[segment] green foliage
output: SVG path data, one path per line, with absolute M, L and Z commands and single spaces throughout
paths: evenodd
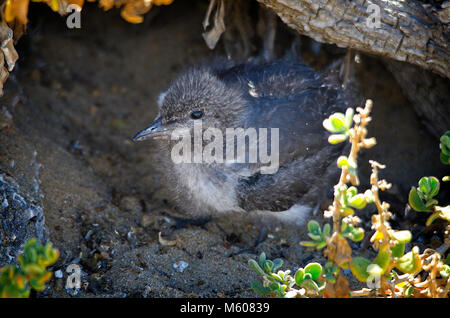
M 426 225 L 428 226 L 438 218 L 440 218 L 450 222 L 450 205 L 444 206 L 438 206 L 438 201 L 434 198 L 439 192 L 440 188 L 440 184 L 438 179 L 434 177 L 424 177 L 419 180 L 419 187 L 412 187 L 409 194 L 409 205 L 415 210 L 419 212 L 432 212 L 432 215 L 427 219 Z M 446 164 L 450 164 L 450 131 L 447 131 L 440 139 L 440 147 L 441 151 L 440 158 L 442 163 Z M 446 181 L 450 181 L 450 176 L 446 176 L 441 180 Z
M 295 275 L 295 281 L 298 286 L 306 290 L 310 293 L 317 295 L 323 290 L 325 286 L 324 282 L 320 280 L 322 273 L 322 266 L 318 263 L 310 263 L 304 267 L 306 268 L 299 268 Z
M 347 167 L 349 173 L 352 174 L 356 174 L 357 168 L 357 163 L 351 160 L 346 156 L 340 156 L 337 160 L 337 164 L 339 168 Z
M 330 261 L 326 263 L 324 268 L 323 271 L 323 276 L 326 282 L 335 283 L 336 283 L 336 277 L 339 272 L 339 267 L 332 262 L 330 262 Z
M 57 260 L 59 256 L 59 252 L 52 247 L 51 243 L 48 243 L 44 246 L 37 243 L 36 239 L 32 238 L 24 246 L 23 254 L 18 257 L 20 267 L 9 265 L 0 269 L 0 298 L 24 298 L 29 297 L 30 288 L 40 291 L 45 288 L 45 283 L 51 278 L 52 273 L 46 270 L 47 267 L 53 265 Z
M 411 273 L 411 270 L 416 270 L 421 267 L 421 262 L 418 258 L 418 250 L 414 246 L 413 251 L 405 255 L 405 245 L 411 241 L 412 236 L 410 231 L 403 230 L 401 231 L 393 231 L 390 235 L 391 245 L 384 245 L 380 247 L 376 258 L 372 261 L 363 257 L 358 257 L 352 258 L 350 268 L 355 277 L 362 282 L 366 282 L 371 277 L 380 276 L 386 274 L 391 275 L 391 272 L 386 273 L 387 270 L 392 262 L 395 267 L 406 273 Z M 383 233 L 376 232 L 373 237 L 376 240 L 383 240 Z
M 435 219 L 440 218 L 450 222 L 450 205 L 444 207 L 436 205 L 440 202 L 433 198 L 439 193 L 440 188 L 440 184 L 438 179 L 434 177 L 423 177 L 419 180 L 418 187 L 412 187 L 409 194 L 409 205 L 415 210 L 419 212 L 431 212 L 432 214 L 428 219 L 426 223 L 428 227 Z
M 339 202 L 341 210 L 340 210 L 342 218 L 349 215 L 353 215 L 356 209 L 362 209 L 369 203 L 373 202 L 373 196 L 372 191 L 368 190 L 363 194 L 358 192 L 357 187 L 353 186 L 348 187 L 345 183 L 344 185 L 335 188 L 335 194 L 334 192 L 335 197 Z
M 444 266 L 443 264 L 442 270 L 441 268 L 440 275 L 444 278 L 449 278 L 450 276 L 450 266 L 446 264 Z
M 440 139 L 440 147 L 441 151 L 440 158 L 441 162 L 444 164 L 450 165 L 450 131 L 447 131 Z
M 306 294 L 311 295 L 319 295 L 325 286 L 323 282 L 320 280 L 322 272 L 322 266 L 317 263 L 311 263 L 303 268 L 299 268 L 293 278 L 290 274 L 290 270 L 283 271 L 279 270 L 283 263 L 282 259 L 267 260 L 264 252 L 259 257 L 258 262 L 252 259 L 248 262 L 251 269 L 256 273 L 263 278 L 263 282 L 259 281 L 253 281 L 251 284 L 252 289 L 259 294 L 268 295 L 279 298 L 290 298 L 301 297 Z
M 300 244 L 307 247 L 314 247 L 318 250 L 322 249 L 323 248 L 327 245 L 327 237 L 329 236 L 331 228 L 329 224 L 325 224 L 322 230 L 318 221 L 312 220 L 308 222 L 308 229 L 309 231 L 308 236 L 314 241 L 309 241 L 301 242 Z
M 285 297 L 288 289 L 292 286 L 294 282 L 290 274 L 290 270 L 284 271 L 276 271 L 281 267 L 284 262 L 280 259 L 276 259 L 273 261 L 266 259 L 265 253 L 262 253 L 259 258 L 258 262 L 252 259 L 249 260 L 249 265 L 256 273 L 264 278 L 264 282 L 262 283 L 259 281 L 253 281 L 251 286 L 254 291 L 261 294 L 269 294 L 275 297 Z
M 351 259 L 353 260 L 350 264 L 350 268 L 353 274 L 358 280 L 362 282 L 366 282 L 369 278 L 368 268 L 372 263 L 371 261 L 363 257 L 355 257 Z
M 404 273 L 414 274 L 422 269 L 422 264 L 419 255 L 419 249 L 416 245 L 410 252 L 404 255 L 395 262 L 395 267 L 397 268 Z
M 412 237 L 411 232 L 409 231 L 397 231 L 392 234 L 393 241 L 394 239 L 395 241 L 394 246 L 391 247 L 391 255 L 392 257 L 396 257 L 398 258 L 403 256 L 405 251 L 405 247 L 406 243 L 410 242 Z
M 352 224 L 347 223 L 344 219 L 341 224 L 341 235 L 352 240 L 356 242 L 361 241 L 364 237 L 364 229 L 360 227 L 357 227 Z
M 352 258 L 352 262 L 350 264 L 350 268 L 353 274 L 358 280 L 362 282 L 366 282 L 371 277 L 379 277 L 385 275 L 388 268 L 391 263 L 391 256 L 388 250 L 389 246 L 381 246 L 376 257 L 373 261 L 371 261 L 363 257 L 358 257 Z M 391 274 L 389 272 L 387 274 Z
M 434 177 L 422 177 L 419 181 L 419 187 L 412 188 L 409 195 L 409 202 L 412 208 L 417 211 L 422 212 L 432 212 L 432 206 L 437 204 L 439 202 L 433 198 L 439 193 L 440 185 L 439 180 Z
M 350 137 L 352 148 L 349 156 L 340 156 L 337 161 L 338 167 L 342 169 L 340 181 L 334 188 L 334 202 L 325 213 L 325 217 L 333 217 L 333 226 L 341 226 L 337 229 L 325 224 L 322 228 L 316 220 L 309 221 L 307 234 L 311 240 L 299 244 L 320 250 L 326 247 L 325 251 L 328 261 L 324 267 L 317 263 L 310 263 L 303 268 L 299 268 L 292 278 L 289 271 L 279 271 L 283 260 L 277 259 L 273 261 L 267 260 L 263 252 L 259 258 L 259 262 L 249 259 L 249 265 L 264 281 L 253 281 L 252 287 L 257 293 L 284 298 L 316 296 L 333 297 L 346 297 L 352 294 L 349 289 L 347 280 L 340 273 L 340 268 L 344 269 L 349 267 L 353 275 L 361 282 L 368 282 L 378 278 L 381 283 L 378 292 L 384 296 L 388 294 L 403 297 L 420 297 L 426 291 L 430 297 L 445 297 L 448 291 L 442 293 L 437 291 L 436 287 L 430 288 L 431 271 L 438 271 L 442 279 L 444 286 L 450 282 L 450 255 L 441 262 L 434 262 L 434 269 L 422 262 L 424 257 L 416 245 L 406 254 L 405 248 L 412 238 L 411 232 L 406 230 L 397 231 L 392 229 L 388 221 L 391 216 L 388 204 L 379 200 L 379 192 L 391 187 L 385 180 L 378 180 L 377 169 L 385 166 L 371 160 L 372 172 L 370 180 L 372 188 L 360 194 L 355 186 L 359 184 L 357 176 L 357 153 L 360 148 L 369 148 L 376 143 L 374 138 L 365 138 L 367 131 L 365 127 L 371 119 L 369 116 L 371 103 L 366 102 L 366 109 L 358 108 L 355 117 L 352 109 L 348 109 L 345 114 L 336 113 L 324 120 L 323 125 L 326 130 L 332 133 L 328 139 L 331 144 L 341 143 Z M 438 202 L 435 198 L 440 190 L 439 180 L 434 177 L 422 177 L 418 183 L 418 187 L 413 187 L 409 194 L 409 205 L 417 211 L 432 213 L 426 224 L 431 224 L 437 217 L 450 221 L 450 205 L 446 207 L 437 206 Z M 370 240 L 379 254 L 372 260 L 362 257 L 352 257 L 352 252 L 348 240 L 357 242 L 362 240 L 365 234 L 363 228 L 356 226 L 361 221 L 354 214 L 371 203 L 375 203 L 378 213 L 372 216 L 372 227 L 375 231 Z M 450 131 L 440 138 L 441 161 L 446 164 L 450 164 Z M 430 272 L 426 281 L 417 283 L 422 287 L 417 287 L 412 282 L 415 275 L 423 270 Z M 450 181 L 450 177 L 444 177 L 442 181 Z M 401 278 L 397 272 L 405 273 Z M 354 121 L 356 127 L 351 127 Z M 355 295 L 361 295 L 360 291 Z
M 345 115 L 341 113 L 336 113 L 332 114 L 329 118 L 324 120 L 323 125 L 325 129 L 333 134 L 329 136 L 328 140 L 331 144 L 335 144 L 340 143 L 344 141 L 348 138 L 350 129 L 352 125 L 354 111 L 350 108 L 346 111 Z

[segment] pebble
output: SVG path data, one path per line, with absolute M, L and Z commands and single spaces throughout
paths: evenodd
M 186 262 L 184 261 L 180 261 L 178 262 L 173 264 L 173 268 L 179 272 L 181 273 L 190 265 Z

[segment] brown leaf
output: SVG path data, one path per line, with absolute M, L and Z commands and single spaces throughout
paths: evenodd
M 64 0 L 67 4 L 68 5 L 74 4 L 80 7 L 82 7 L 84 3 L 84 0 Z
M 327 247 L 324 253 L 327 258 L 337 264 L 340 267 L 346 267 L 351 261 L 351 255 L 352 251 L 346 239 L 337 233 L 334 233 L 332 237 L 327 241 Z
M 172 0 L 153 0 L 153 2 L 152 0 L 153 4 L 160 6 L 161 5 L 168 5 L 172 3 L 174 1 Z
M 345 298 L 349 297 L 350 293 L 350 290 L 348 281 L 344 276 L 340 275 L 339 275 L 335 284 L 328 282 L 325 288 L 324 292 L 324 296 L 327 298 Z
M 11 23 L 9 22 L 14 22 L 14 20 L 18 20 L 16 21 L 21 24 L 26 25 L 28 21 L 27 18 L 29 2 L 29 0 L 7 0 L 5 9 L 5 13 L 4 17 L 6 21 L 6 22 Z
M 151 1 L 139 0 L 134 0 L 125 4 L 125 5 L 121 11 L 121 16 L 128 22 L 135 24 L 142 23 L 143 19 L 142 15 L 146 13 L 151 9 L 152 3 Z
M 99 2 L 99 6 L 105 10 L 105 11 L 109 10 L 114 7 L 115 3 L 114 4 L 114 0 L 100 0 Z

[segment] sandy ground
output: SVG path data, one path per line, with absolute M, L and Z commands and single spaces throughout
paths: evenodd
M 76 296 L 118 297 L 255 297 L 249 283 L 257 276 L 248 268 L 247 261 L 263 251 L 272 259 L 280 257 L 285 260 L 284 268 L 293 270 L 313 260 L 325 263 L 321 253 L 301 247 L 297 242 L 307 239 L 304 228 L 273 222 L 264 241 L 255 247 L 262 224 L 254 218 L 240 215 L 193 218 L 174 205 L 168 191 L 160 186 L 161 172 L 153 164 L 151 143 L 133 144 L 129 138 L 153 119 L 156 113 L 156 97 L 182 69 L 202 59 L 222 54 L 221 47 L 211 53 L 201 38 L 201 24 L 205 10 L 204 5 L 192 6 L 177 0 L 174 5 L 162 7 L 141 25 L 130 25 L 123 21 L 117 12 L 104 12 L 91 4 L 82 12 L 82 29 L 68 31 L 62 18 L 45 10 L 33 18 L 29 36 L 22 39 L 19 46 L 21 59 L 15 72 L 8 81 L 0 104 L 12 115 L 9 127 L 0 131 L 0 168 L 16 179 L 26 191 L 31 186 L 33 177 L 38 179 L 49 238 L 62 254 L 52 270 L 63 272 L 63 278 L 53 278 L 46 290 L 37 295 L 41 297 L 66 297 L 71 295 L 64 289 L 67 265 L 74 263 L 81 265 L 83 286 Z M 381 176 L 396 184 L 386 197 L 391 202 L 396 215 L 393 225 L 411 229 L 420 243 L 423 219 L 412 212 L 405 216 L 404 209 L 409 189 L 423 175 L 442 176 L 445 171 L 439 160 L 438 141 L 429 136 L 391 76 L 378 60 L 363 56 L 363 63 L 357 66 L 355 81 L 360 83 L 363 96 L 374 99 L 373 123 L 368 134 L 376 136 L 380 146 L 361 155 L 361 180 L 367 180 L 369 158 L 388 164 Z M 179 240 L 175 246 L 163 246 L 157 238 L 160 231 L 167 240 Z M 355 250 L 370 256 L 372 251 L 365 243 L 355 245 Z

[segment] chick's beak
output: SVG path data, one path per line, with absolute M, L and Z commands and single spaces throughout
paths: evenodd
M 170 125 L 163 125 L 162 122 L 161 117 L 159 117 L 155 119 L 155 120 L 152 124 L 143 130 L 137 133 L 132 139 L 134 141 L 142 141 L 148 139 L 155 139 L 169 137 L 174 128 Z

